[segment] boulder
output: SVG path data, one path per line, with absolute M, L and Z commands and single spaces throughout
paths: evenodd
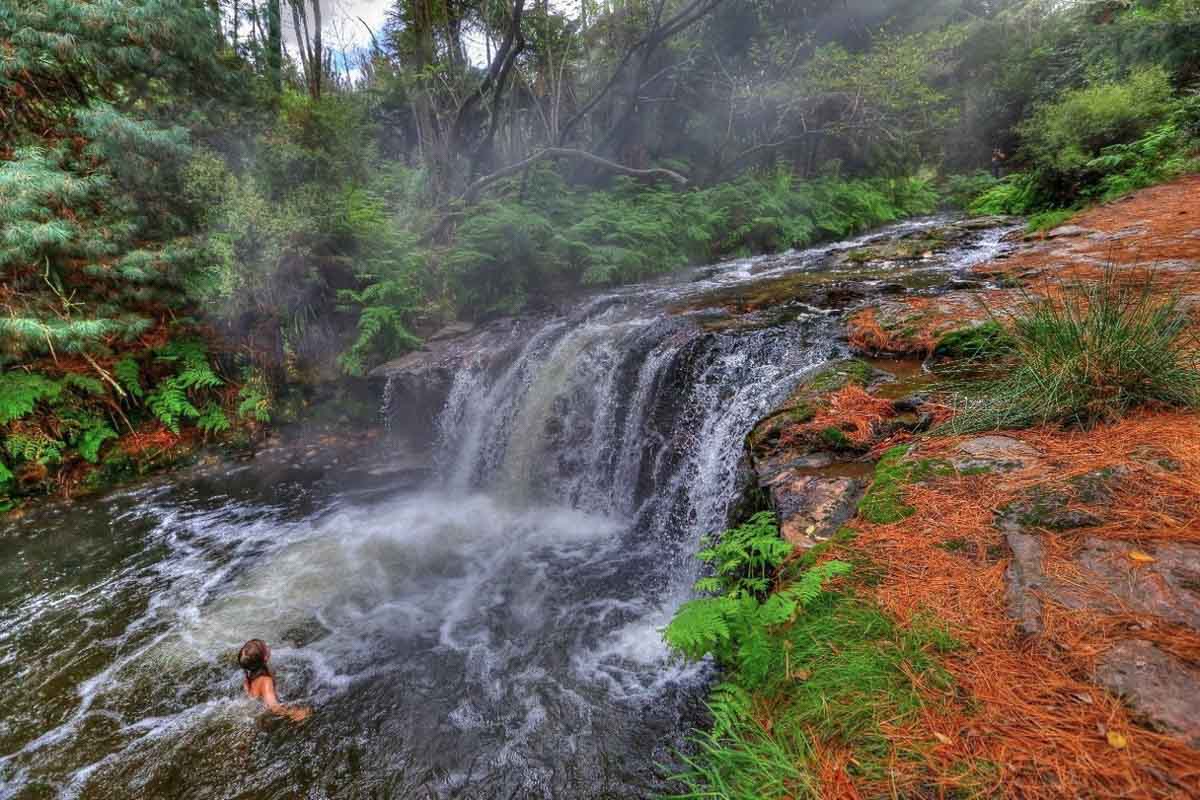
M 865 488 L 864 481 L 852 478 L 830 478 L 800 474 L 793 470 L 786 470 L 775 477 L 767 486 L 773 506 L 777 511 L 781 520 L 781 533 L 788 542 L 801 549 L 808 549 L 832 537 L 853 515 Z

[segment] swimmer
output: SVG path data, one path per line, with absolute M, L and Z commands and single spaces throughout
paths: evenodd
M 269 646 L 262 639 L 251 639 L 244 644 L 238 654 L 238 662 L 244 673 L 244 689 L 247 694 L 263 703 L 269 711 L 280 716 L 284 716 L 298 722 L 310 716 L 312 712 L 310 708 L 302 706 L 281 704 L 276 697 L 274 675 L 268 666 L 271 654 Z

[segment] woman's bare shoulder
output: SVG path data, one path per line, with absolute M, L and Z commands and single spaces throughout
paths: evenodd
M 272 676 L 267 674 L 257 676 L 252 679 L 248 679 L 245 683 L 247 692 L 254 697 L 261 698 L 270 691 L 273 693 L 274 685 L 274 680 Z

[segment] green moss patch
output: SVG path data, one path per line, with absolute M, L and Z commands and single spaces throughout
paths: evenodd
M 958 360 L 983 359 L 1000 357 L 1012 351 L 1013 343 L 1011 336 L 996 321 L 988 321 L 983 324 L 956 329 L 943 335 L 933 351 L 935 357 Z
M 907 461 L 908 447 L 898 446 L 887 451 L 878 463 L 872 484 L 859 504 L 858 510 L 861 517 L 872 524 L 889 524 L 901 521 L 914 513 L 916 509 L 903 503 L 904 487 L 933 476 L 953 473 L 953 468 L 945 462 L 927 459 Z

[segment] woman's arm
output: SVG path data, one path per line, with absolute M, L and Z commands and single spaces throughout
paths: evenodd
M 311 715 L 311 709 L 306 707 L 291 705 L 285 705 L 279 702 L 275 690 L 274 679 L 268 675 L 256 680 L 255 684 L 262 680 L 258 695 L 268 710 L 277 715 L 287 717 L 295 721 L 302 721 Z

